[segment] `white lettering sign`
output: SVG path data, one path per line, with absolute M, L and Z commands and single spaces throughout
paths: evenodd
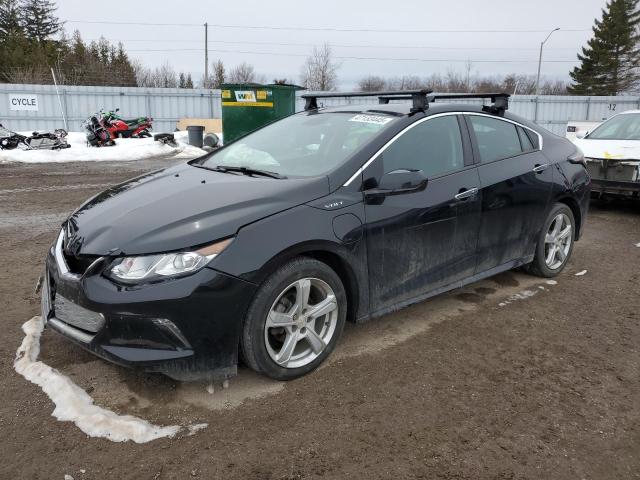
M 237 103 L 238 102 L 256 102 L 256 99 L 254 91 L 235 91 L 235 95 Z
M 8 94 L 10 110 L 15 111 L 25 110 L 30 111 L 38 111 L 38 100 L 37 95 L 33 94 Z

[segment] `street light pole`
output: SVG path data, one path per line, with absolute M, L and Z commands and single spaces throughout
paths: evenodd
M 539 86 L 541 70 L 542 57 L 543 49 L 544 45 L 553 33 L 561 29 L 558 27 L 551 31 L 545 39 L 545 40 L 541 42 L 540 47 L 539 58 L 537 76 L 535 92 L 537 96 L 539 93 Z

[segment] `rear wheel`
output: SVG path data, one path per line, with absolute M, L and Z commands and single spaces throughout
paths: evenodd
M 241 343 L 242 356 L 250 368 L 278 380 L 289 380 L 306 374 L 318 367 L 334 349 L 343 330 L 346 317 L 346 295 L 342 282 L 336 273 L 325 264 L 313 259 L 301 257 L 286 263 L 267 279 L 259 289 L 250 307 L 245 321 Z
M 547 278 L 554 277 L 562 271 L 568 262 L 573 249 L 573 242 L 575 234 L 575 220 L 571 209 L 567 206 L 558 202 L 552 208 L 546 220 L 543 228 L 539 237 L 535 255 L 533 262 L 529 266 L 529 271 L 533 274 Z

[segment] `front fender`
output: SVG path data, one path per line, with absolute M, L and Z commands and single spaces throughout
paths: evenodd
M 359 319 L 368 315 L 368 293 L 366 244 L 363 237 L 364 231 L 363 225 L 364 211 L 363 203 L 359 203 L 337 210 L 329 211 L 302 205 L 268 217 L 243 227 L 223 254 L 212 262 L 209 267 L 252 283 L 259 285 L 276 269 L 290 258 L 301 255 L 313 255 L 332 266 L 342 278 L 346 288 L 356 289 L 351 298 L 356 299 L 356 305 L 352 305 L 354 318 Z M 352 233 L 344 236 L 342 240 L 337 237 L 333 225 L 335 217 L 351 213 L 361 221 Z

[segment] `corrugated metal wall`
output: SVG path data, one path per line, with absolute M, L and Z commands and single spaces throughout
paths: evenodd
M 220 91 L 203 89 L 143 88 L 91 86 L 59 86 L 60 98 L 67 115 L 68 128 L 72 131 L 82 131 L 82 121 L 103 107 L 106 111 L 120 107 L 120 112 L 125 118 L 141 116 L 150 116 L 154 118 L 154 131 L 173 131 L 178 120 L 185 117 L 198 118 L 220 118 Z M 62 127 L 63 123 L 60 105 L 54 85 L 43 85 L 0 84 L 0 123 L 15 131 L 48 130 Z M 11 94 L 35 94 L 38 98 L 38 111 L 15 111 L 10 109 L 9 99 Z
M 69 130 L 81 130 L 81 124 L 89 115 L 102 108 L 109 109 L 120 108 L 124 117 L 148 116 L 154 117 L 154 131 L 173 131 L 178 120 L 185 117 L 196 118 L 221 118 L 220 90 L 67 86 L 59 86 L 60 96 L 67 115 Z M 564 135 L 566 123 L 570 120 L 585 121 L 601 121 L 619 112 L 631 109 L 640 109 L 640 97 L 596 97 L 515 95 L 510 99 L 510 111 L 533 121 L 559 135 Z M 0 84 L 0 123 L 13 130 L 22 131 L 55 129 L 62 126 L 61 110 L 54 86 L 43 85 Z M 9 94 L 34 94 L 38 96 L 39 111 L 10 111 Z M 378 104 L 377 98 L 373 97 L 322 99 L 324 106 L 364 103 Z M 298 92 L 297 110 L 303 110 L 304 103 L 300 96 L 304 92 Z M 476 100 L 466 100 L 459 103 L 481 103 Z

